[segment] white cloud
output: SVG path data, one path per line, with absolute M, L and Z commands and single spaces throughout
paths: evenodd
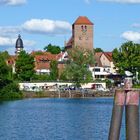
M 4 37 L 0 36 L 0 47 L 5 50 L 7 50 L 10 54 L 14 54 L 15 50 L 15 45 L 17 38 Z M 31 48 L 37 43 L 35 41 L 31 40 L 23 40 L 24 45 L 24 49 L 28 51 L 29 52 L 30 50 L 34 50 Z
M 11 36 L 12 35 L 13 37 L 13 34 L 17 34 L 16 35 L 21 32 L 22 28 L 21 30 L 21 27 L 11 26 L 3 26 L 5 27 L 0 26 L 0 32 L 1 36 Z
M 12 6 L 25 4 L 26 2 L 26 0 L 0 0 L 0 4 L 5 5 L 12 5 Z
M 62 34 L 66 34 L 70 32 L 71 30 L 71 24 L 67 22 L 63 21 L 55 21 L 47 19 L 32 19 L 30 20 L 25 22 L 22 26 L 22 28 L 26 31 L 31 33 L 44 34 L 58 35 Z
M 132 41 L 136 43 L 140 43 L 140 32 L 127 31 L 125 32 L 121 35 L 122 38 L 128 41 Z
M 140 0 L 99 0 L 97 1 L 109 2 L 122 3 L 137 4 L 140 3 Z
M 28 21 L 27 21 L 21 25 L 19 26 L 0 26 L 0 36 L 11 36 L 16 35 L 23 32 L 29 33 L 51 35 L 60 35 L 67 34 L 71 32 L 71 24 L 65 21 L 55 21 L 47 19 L 32 19 Z
M 49 36 L 56 35 L 62 35 L 67 34 L 71 32 L 71 24 L 65 21 L 55 21 L 47 19 L 32 19 L 28 21 L 27 21 L 21 25 L 17 26 L 0 26 L 0 49 L 1 51 L 4 47 L 5 49 L 3 50 L 8 50 L 13 53 L 14 53 L 15 48 L 15 44 L 17 37 L 18 34 L 28 33 L 35 34 L 41 34 Z M 34 48 L 36 43 L 35 41 L 29 40 L 24 40 L 23 38 L 24 47 L 25 45 L 25 50 L 28 50 L 28 52 L 32 50 L 35 50 L 39 48 Z
M 15 46 L 15 41 L 16 43 L 17 38 L 4 37 L 0 36 L 0 46 Z M 28 40 L 24 40 L 24 46 L 31 46 L 35 45 L 35 41 Z

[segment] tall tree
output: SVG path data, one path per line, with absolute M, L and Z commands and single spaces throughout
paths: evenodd
M 6 64 L 6 60 L 4 56 L 3 57 L 3 53 L 0 53 L 0 78 L 7 78 L 8 76 L 8 72 L 9 74 L 10 69 Z
M 140 44 L 138 44 L 131 42 L 125 42 L 127 43 L 123 43 L 119 49 L 115 48 L 113 51 L 113 59 L 115 63 L 115 66 L 119 68 L 120 73 L 124 74 L 124 71 L 127 70 L 131 71 L 135 76 L 136 72 L 139 72 L 140 75 Z
M 54 60 L 50 62 L 50 76 L 51 80 L 57 80 L 58 76 L 58 66 L 57 68 L 58 64 L 57 61 Z
M 94 57 L 93 59 L 94 55 L 93 52 L 85 50 L 78 49 L 76 46 L 75 48 L 72 48 L 74 49 L 68 51 L 69 56 L 69 60 L 68 61 L 65 69 L 61 77 L 65 77 L 66 80 L 72 81 L 78 86 L 79 86 L 83 83 L 87 83 L 91 81 L 92 79 L 92 74 L 90 70 L 88 68 L 89 65 L 93 65 L 94 63 Z
M 0 99 L 6 99 L 17 98 L 21 98 L 22 96 L 21 91 L 20 93 L 19 88 L 17 84 L 18 83 L 16 83 L 9 78 L 10 69 L 7 65 L 6 63 L 7 53 L 3 52 L 3 54 L 1 51 L 0 56 Z
M 34 72 L 34 58 L 30 55 L 24 51 L 21 51 L 19 55 L 18 56 L 18 57 L 16 61 L 16 66 L 15 64 L 16 68 L 16 73 L 19 80 L 24 81 L 29 81 L 33 78 Z
M 2 52 L 0 52 L 1 58 L 2 56 L 5 60 L 9 58 L 10 56 L 8 52 L 6 51 Z
M 44 47 L 44 50 L 53 54 L 59 54 L 61 51 L 60 47 L 55 45 L 49 44 L 48 45 Z

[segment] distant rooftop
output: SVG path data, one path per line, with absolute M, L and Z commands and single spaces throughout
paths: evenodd
M 85 16 L 79 16 L 74 23 L 74 25 L 84 24 L 89 25 L 93 25 L 93 23 Z

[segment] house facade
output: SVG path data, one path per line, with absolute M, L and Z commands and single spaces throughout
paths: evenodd
M 92 73 L 93 78 L 96 79 L 104 79 L 108 78 L 109 75 L 117 75 L 117 69 L 114 64 L 113 61 L 112 56 L 112 52 L 98 52 L 100 53 L 95 53 L 95 66 L 90 66 L 89 68 Z
M 62 52 L 58 54 L 52 54 L 49 52 L 41 52 L 41 54 L 37 55 L 39 54 L 34 54 L 37 52 L 33 52 L 30 54 L 34 56 L 35 66 L 35 70 L 36 74 L 42 75 L 45 74 L 50 74 L 50 65 L 51 61 L 57 61 L 58 63 L 58 67 L 59 71 L 63 71 L 62 70 L 64 66 L 65 65 L 61 62 L 67 59 L 66 57 L 65 59 L 66 53 Z

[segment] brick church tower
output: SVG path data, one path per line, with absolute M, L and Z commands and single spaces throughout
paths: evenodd
M 68 42 L 67 43 L 65 47 L 67 49 L 71 48 L 76 47 L 87 50 L 93 50 L 93 24 L 87 17 L 83 16 L 79 16 L 73 24 L 72 27 L 72 36 Z

